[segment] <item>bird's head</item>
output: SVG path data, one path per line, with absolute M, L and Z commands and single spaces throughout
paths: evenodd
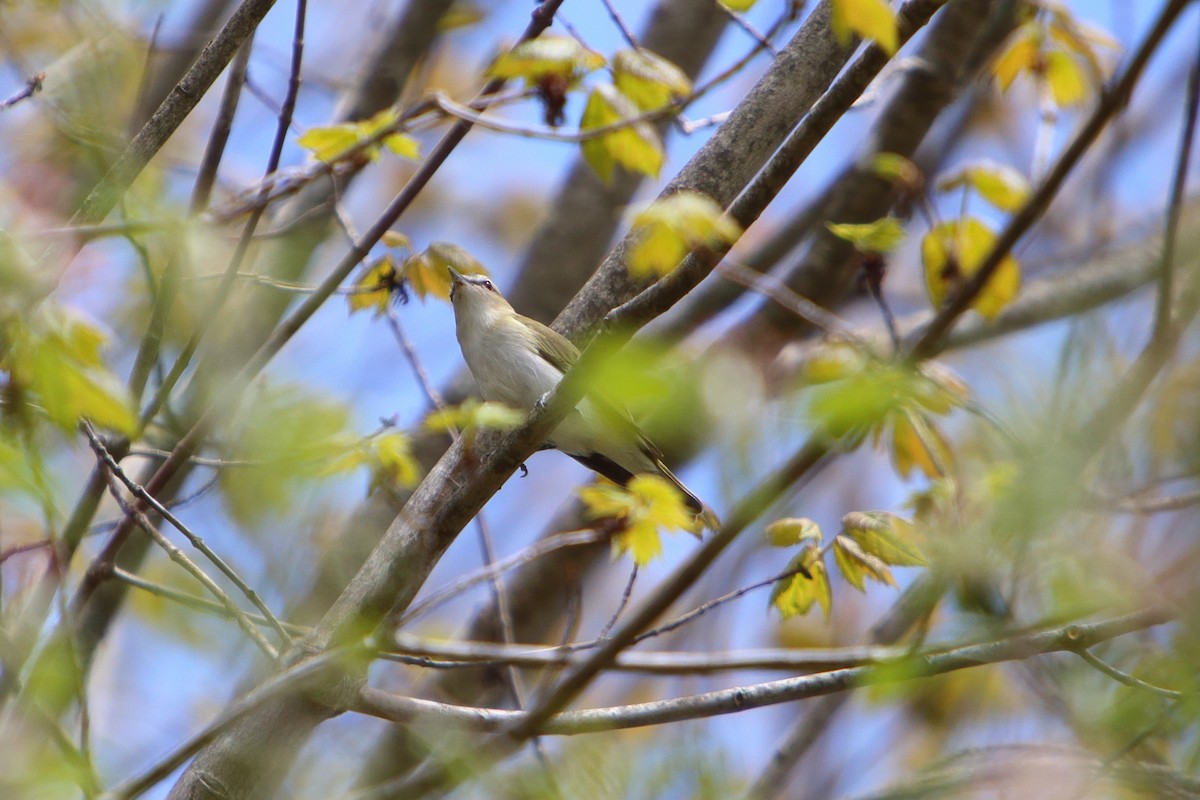
M 451 280 L 450 299 L 456 314 L 467 313 L 474 314 L 485 313 L 489 310 L 511 309 L 510 305 L 500 293 L 491 279 L 484 275 L 476 274 L 463 274 L 451 267 L 448 268 Z

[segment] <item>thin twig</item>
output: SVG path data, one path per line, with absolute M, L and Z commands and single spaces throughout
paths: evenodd
M 540 734 L 571 735 L 633 728 L 700 719 L 809 698 L 839 693 L 871 684 L 904 681 L 991 664 L 1022 660 L 1049 653 L 1070 651 L 1172 621 L 1175 616 L 1161 608 L 1147 610 L 1090 624 L 1072 624 L 930 654 L 916 653 L 889 661 L 902 669 L 882 669 L 877 665 L 859 666 L 671 699 L 623 706 L 560 712 L 540 722 L 536 729 Z M 401 723 L 419 719 L 484 731 L 504 731 L 519 728 L 527 713 L 451 705 L 395 695 L 364 687 L 353 710 Z M 400 785 L 390 781 L 352 796 L 357 800 L 387 796 Z
M 701 652 L 626 650 L 619 655 L 610 667 L 614 670 L 669 675 L 692 675 L 744 670 L 775 670 L 791 672 L 818 672 L 873 663 L 910 653 L 911 647 L 857 647 L 751 649 L 725 652 L 705 651 Z M 569 666 L 579 661 L 581 655 L 569 646 L 508 645 L 479 641 L 444 641 L 399 634 L 395 640 L 396 651 L 379 653 L 378 658 L 436 668 L 454 668 L 505 665 L 534 669 Z M 926 653 L 939 652 L 968 643 L 931 647 Z M 214 613 L 223 613 L 223 609 L 213 608 Z
M 623 37 L 630 46 L 636 50 L 640 50 L 641 47 L 634 36 L 631 30 L 626 24 L 619 13 L 610 0 L 601 0 L 608 14 L 621 33 Z
M 771 42 L 768 35 L 757 30 L 744 15 L 726 7 L 723 3 L 718 3 L 720 7 L 735 24 L 756 41 L 758 49 L 769 51 L 773 56 L 779 56 L 778 51 Z
M 1020 238 L 1037 222 L 1068 176 L 1114 116 L 1127 106 L 1128 100 L 1149 59 L 1190 0 L 1169 0 L 1160 13 L 1153 27 L 1130 60 L 1121 76 L 1110 89 L 1104 91 L 1096 108 L 1072 140 L 1043 180 L 996 238 L 992 248 L 969 278 L 922 331 L 909 350 L 910 358 L 921 358 L 934 352 L 938 341 L 970 306 Z
M 193 609 L 202 611 L 231 620 L 234 616 L 224 604 L 212 599 L 196 595 L 144 579 L 115 565 L 111 570 L 111 577 L 133 587 L 162 598 L 167 599 Z M 292 635 L 300 637 L 311 633 L 311 628 L 286 622 L 279 623 Z M 262 615 L 244 612 L 247 619 L 262 627 L 273 627 L 272 622 Z
M 444 408 L 446 404 L 444 399 L 431 380 L 420 359 L 412 342 L 406 334 L 394 309 L 390 305 L 385 313 L 390 327 L 404 355 L 415 375 L 422 390 L 433 407 L 439 410 Z
M 614 626 L 615 626 L 628 603 L 638 574 L 638 564 L 634 562 L 628 579 L 624 588 L 617 608 L 597 637 L 598 641 L 606 639 Z
M 1184 696 L 1182 692 L 1161 687 L 1148 683 L 1112 666 L 1095 655 L 1084 647 L 1074 651 L 1087 664 L 1103 674 L 1124 685 L 1143 690 L 1159 696 L 1178 700 Z
M 134 504 L 128 503 L 122 496 L 113 465 L 106 462 L 108 469 L 106 473 L 110 493 L 124 514 L 130 518 L 166 552 L 170 559 L 178 564 L 218 599 L 252 641 L 273 661 L 278 658 L 278 653 L 236 603 L 201 569 L 163 535 L 146 515 Z
M 245 83 L 254 38 L 252 34 L 241 46 L 230 67 L 223 94 L 195 180 L 189 206 L 189 213 L 195 216 L 208 206 L 219 169 Z
M 42 85 L 46 77 L 46 72 L 38 72 L 29 78 L 23 88 L 13 95 L 6 99 L 0 102 L 0 112 L 15 105 L 20 102 L 31 97 L 42 89 Z
M 1185 118 L 1167 211 L 1158 293 L 1156 299 L 1154 337 L 1159 340 L 1167 335 L 1170 327 L 1174 272 L 1179 228 L 1197 119 L 1197 112 L 1200 107 L 1200 48 L 1189 73 L 1186 95 Z
M 836 334 L 853 340 L 866 341 L 854 333 L 853 327 L 839 316 L 797 293 L 778 277 L 758 271 L 730 258 L 725 258 L 718 264 L 716 271 L 722 277 L 765 296 L 818 329 L 828 334 Z
M 120 481 L 137 499 L 143 502 L 177 529 L 229 579 L 259 610 L 269 620 L 285 646 L 291 642 L 290 636 L 256 591 L 251 587 L 218 555 L 196 534 L 189 529 L 174 513 L 128 476 L 115 460 L 90 423 L 84 422 L 81 427 L 98 459 L 104 464 L 110 474 Z M 128 514 L 127 508 L 123 506 L 122 511 Z
M 611 531 L 585 529 L 558 534 L 539 540 L 529 547 L 489 566 L 463 576 L 444 588 L 433 592 L 420 603 L 415 603 L 401 616 L 393 627 L 399 629 L 438 606 L 479 584 L 488 581 L 509 570 L 539 558 L 546 554 L 565 547 L 583 546 L 606 540 L 611 536 Z
M 236 277 L 248 254 L 257 227 L 266 209 L 265 203 L 260 203 L 249 215 L 235 249 L 228 262 L 223 276 L 201 317 L 204 322 L 189 338 L 163 382 L 159 386 L 154 397 L 141 414 L 138 427 L 144 427 L 154 417 L 170 395 L 201 343 L 210 331 L 232 293 Z M 289 127 L 294 113 L 300 85 L 307 4 L 307 0 L 297 0 L 289 77 L 285 97 L 279 112 L 274 138 L 263 176 L 272 175 L 278 170 Z M 260 189 L 259 200 L 264 201 L 268 192 L 265 187 Z

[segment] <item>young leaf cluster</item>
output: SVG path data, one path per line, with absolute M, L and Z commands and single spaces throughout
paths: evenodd
M 433 242 L 423 252 L 403 254 L 412 248 L 407 237 L 394 232 L 384 238 L 384 244 L 395 251 L 366 264 L 347 299 L 351 313 L 366 309 L 374 310 L 376 317 L 386 312 L 389 302 L 398 299 L 402 302 L 407 300 L 407 291 L 412 290 L 422 301 L 431 296 L 444 301 L 449 301 L 451 283 L 448 266 L 463 274 L 489 274 L 487 269 L 463 248 L 453 243 Z
M 580 489 L 579 493 L 589 518 L 594 520 L 611 519 L 619 522 L 620 530 L 613 540 L 613 555 L 629 552 L 636 565 L 643 566 L 656 558 L 662 553 L 661 530 L 679 530 L 694 531 L 695 525 L 694 515 L 688 510 L 682 494 L 671 483 L 657 475 L 644 474 L 636 476 L 624 487 L 607 482 L 602 482 Z
M 860 591 L 865 591 L 868 580 L 896 587 L 891 567 L 925 566 L 928 562 L 913 543 L 914 529 L 911 523 L 889 512 L 850 512 L 842 518 L 842 531 L 826 546 L 822 546 L 823 533 L 815 522 L 801 518 L 787 518 L 775 521 L 766 527 L 767 540 L 776 547 L 800 547 L 799 551 L 789 562 L 786 572 L 790 573 L 775 583 L 769 603 L 785 618 L 806 614 L 815 605 L 819 605 L 828 619 L 832 608 L 832 590 L 824 556 L 831 547 L 838 569 L 849 584 Z
M 869 433 L 875 446 L 885 442 L 897 475 L 906 478 L 915 467 L 931 479 L 942 476 L 950 469 L 952 455 L 948 443 L 935 424 L 933 417 L 947 414 L 967 399 L 966 385 L 947 370 L 929 363 L 914 367 L 877 361 L 848 342 L 829 342 L 816 348 L 801 368 L 801 377 L 810 386 L 806 391 L 807 414 L 822 431 L 851 443 L 860 443 Z
M 725 214 L 721 206 L 708 196 L 692 191 L 681 191 L 654 202 L 636 216 L 633 223 L 633 233 L 637 238 L 629 256 L 628 267 L 631 275 L 637 278 L 660 277 L 671 272 L 688 253 L 695 250 L 726 247 L 736 241 L 742 233 L 741 226 Z

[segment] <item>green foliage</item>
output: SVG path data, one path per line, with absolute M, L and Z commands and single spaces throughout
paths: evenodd
M 424 251 L 410 258 L 404 264 L 403 273 L 408 285 L 423 299 L 430 295 L 448 302 L 451 284 L 448 267 L 452 267 L 461 274 L 475 274 L 488 275 L 489 271 L 463 248 L 456 244 L 445 242 L 433 242 Z
M 64 431 L 73 432 L 79 419 L 87 418 L 99 426 L 132 436 L 137 427 L 137 415 L 128 392 L 104 364 L 101 352 L 106 338 L 99 328 L 80 315 L 49 302 L 40 305 L 29 318 L 14 318 L 4 324 L 2 336 L 7 345 L 0 366 L 9 376 L 8 396 L 20 399 L 21 406 L 8 409 L 7 414 L 26 417 L 36 408 Z
M 297 143 L 311 152 L 315 158 L 328 164 L 348 157 L 353 149 L 356 156 L 371 161 L 377 160 L 384 149 L 404 158 L 415 159 L 420 155 L 419 143 L 411 136 L 393 130 L 399 126 L 400 111 L 393 107 L 379 112 L 366 120 L 344 123 L 336 125 L 310 128 L 298 138 Z
M 1038 13 L 1034 14 L 1012 34 L 1007 45 L 992 65 L 992 73 L 1002 91 L 1006 91 L 1019 76 L 1027 76 L 1059 107 L 1079 106 L 1096 93 L 1106 76 L 1099 50 L 1116 50 L 1119 46 L 1113 39 L 1103 32 L 1079 22 L 1060 5 L 1046 3 Z
M 831 26 L 840 43 L 845 47 L 850 43 L 852 36 L 857 36 L 873 41 L 889 55 L 893 55 L 898 47 L 898 32 L 896 16 L 885 0 L 831 0 Z
M 940 223 L 933 227 L 922 240 L 922 256 L 926 285 L 932 306 L 939 309 L 965 281 L 976 272 L 995 245 L 997 236 L 984 222 L 974 217 Z M 989 319 L 996 317 L 1016 296 L 1021 280 L 1020 266 L 1013 256 L 1005 255 L 982 289 L 971 302 L 971 307 Z
M 860 253 L 886 254 L 894 250 L 906 237 L 901 221 L 891 217 L 886 217 L 869 223 L 856 224 L 852 223 L 826 223 L 826 227 L 836 236 L 852 243 Z
M 864 551 L 855 541 L 844 536 L 838 536 L 833 540 L 835 561 L 844 578 L 859 591 L 865 591 L 865 582 L 869 579 L 894 587 L 896 583 L 887 564 L 875 556 Z
M 548 34 L 521 43 L 502 56 L 489 68 L 489 76 L 508 79 L 523 78 L 530 86 L 550 76 L 562 77 L 572 84 L 587 73 L 602 67 L 606 63 L 603 56 L 586 48 L 576 37 Z
M 242 523 L 258 524 L 275 514 L 291 509 L 297 502 L 301 491 L 332 472 L 350 469 L 357 465 L 355 460 L 346 458 L 346 454 L 358 449 L 361 441 L 349 429 L 349 412 L 344 406 L 314 395 L 298 385 L 267 385 L 252 393 L 235 426 L 237 434 L 221 442 L 222 455 L 238 465 L 221 468 L 219 483 L 229 514 Z
M 609 183 L 614 169 L 618 165 L 630 171 L 657 178 L 665 158 L 662 142 L 655 128 L 644 120 L 638 119 L 641 113 L 635 103 L 610 84 L 600 84 L 591 91 L 580 122 L 581 132 L 618 125 L 614 130 L 584 140 L 581 146 L 584 158 L 602 180 Z
M 827 620 L 830 616 L 832 608 L 832 591 L 825 565 L 818 557 L 819 551 L 814 547 L 808 547 L 790 561 L 786 569 L 790 571 L 803 569 L 807 575 L 802 570 L 777 582 L 770 595 L 770 603 L 780 614 L 783 619 L 807 614 L 815 603 L 821 607 Z
M 428 415 L 424 422 L 425 427 L 431 431 L 445 433 L 461 432 L 467 447 L 471 447 L 480 431 L 513 429 L 525 421 L 527 415 L 522 411 L 497 402 L 483 401 L 476 398 L 471 398 L 458 405 L 442 408 Z
M 652 203 L 634 218 L 633 233 L 638 237 L 630 252 L 628 265 L 631 274 L 636 278 L 667 275 L 689 252 L 703 248 L 717 249 L 726 247 L 736 241 L 742 233 L 741 227 L 724 213 L 723 209 L 711 198 L 697 192 L 681 191 Z
M 827 619 L 832 611 L 832 589 L 823 559 L 827 549 L 832 548 L 835 562 L 846 581 L 860 591 L 864 591 L 868 580 L 896 587 L 890 566 L 923 566 L 927 564 L 923 555 L 911 540 L 915 532 L 912 524 L 889 512 L 850 512 L 843 517 L 843 529 L 827 547 L 822 547 L 822 532 L 815 522 L 802 518 L 784 518 L 769 524 L 765 532 L 770 543 L 778 547 L 799 546 L 799 550 L 785 569 L 796 573 L 776 582 L 769 601 L 784 619 L 805 614 L 816 604 L 821 606 Z
M 950 176 L 940 180 L 938 184 L 939 190 L 946 191 L 960 187 L 967 187 L 975 191 L 988 202 L 1003 211 L 1014 212 L 1023 206 L 1030 193 L 1029 183 L 1026 177 L 1012 167 L 991 162 L 982 162 L 965 166 Z
M 923 183 L 923 178 L 920 169 L 907 157 L 895 153 L 886 152 L 873 155 L 871 169 L 876 176 L 909 191 L 914 191 L 920 188 Z
M 862 551 L 877 558 L 885 564 L 897 566 L 924 566 L 928 563 L 920 551 L 911 541 L 915 532 L 913 524 L 890 512 L 876 511 L 872 512 L 850 512 L 842 518 L 843 533 L 858 545 Z
M 643 111 L 652 111 L 684 98 L 691 93 L 692 85 L 686 74 L 670 61 L 646 49 L 626 49 L 618 52 L 613 58 L 612 68 L 614 84 L 619 91 Z
M 772 545 L 778 547 L 789 547 L 811 541 L 819 546 L 822 539 L 822 533 L 818 524 L 808 518 L 785 518 L 770 523 L 765 530 L 766 536 Z
M 643 566 L 658 557 L 662 550 L 660 530 L 695 530 L 695 521 L 684 501 L 683 495 L 668 481 L 658 475 L 644 474 L 635 476 L 625 487 L 606 482 L 582 488 L 579 492 L 589 518 L 594 520 L 611 519 L 620 522 L 621 530 L 613 540 L 613 556 L 629 551 L 636 565 Z

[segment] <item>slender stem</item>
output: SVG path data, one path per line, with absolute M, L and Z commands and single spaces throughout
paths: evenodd
M 229 579 L 261 612 L 278 634 L 283 645 L 288 645 L 291 640 L 288 633 L 256 591 L 238 575 L 236 571 L 230 566 L 205 543 L 202 538 L 190 530 L 174 513 L 128 476 L 113 457 L 89 423 L 83 423 L 83 429 L 93 450 L 108 472 L 117 479 L 138 499 L 175 527 Z
M 1189 73 L 1186 96 L 1185 117 L 1167 211 L 1159 286 L 1156 302 L 1154 338 L 1164 338 L 1170 329 L 1174 273 L 1179 226 L 1185 195 L 1187 178 L 1197 120 L 1197 113 L 1200 106 L 1200 43 L 1198 43 L 1197 57 Z
M 909 350 L 909 358 L 921 358 L 935 352 L 938 341 L 970 306 L 1020 238 L 1038 221 L 1068 176 L 1114 116 L 1127 106 L 1128 100 L 1149 59 L 1190 0 L 1168 0 L 1151 29 L 1117 81 L 1103 93 L 1096 108 L 1034 192 L 996 238 L 994 245 L 977 269 L 922 331 Z

